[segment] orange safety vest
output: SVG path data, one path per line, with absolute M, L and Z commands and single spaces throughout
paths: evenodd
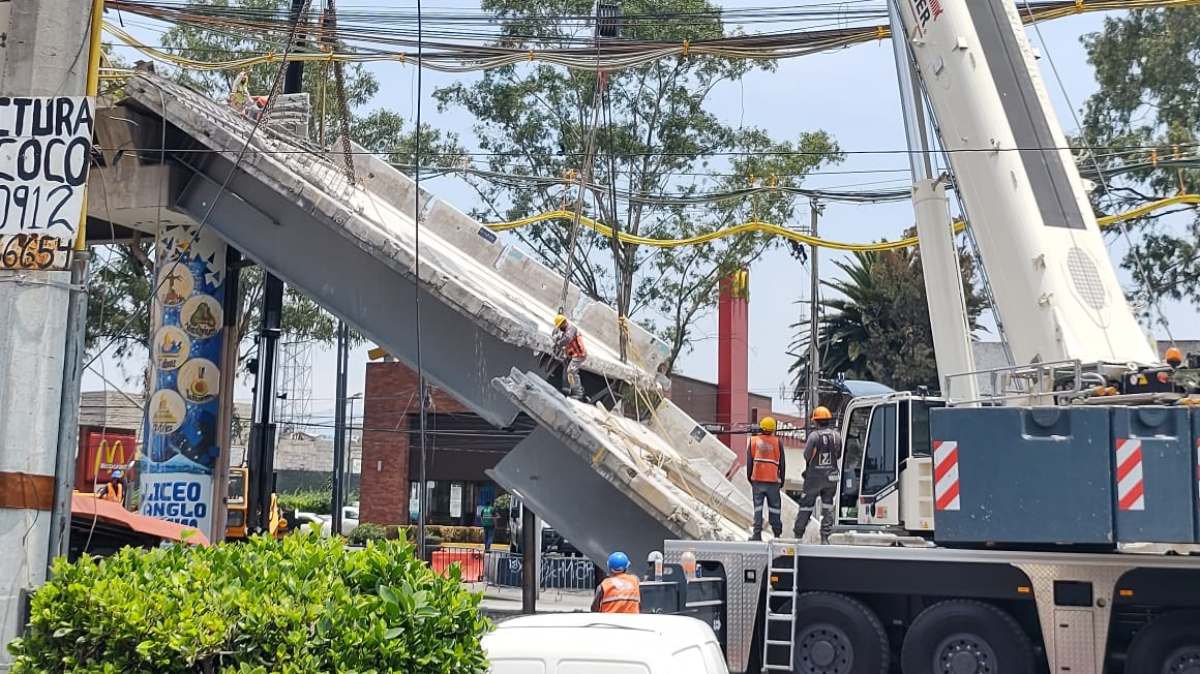
M 627 573 L 621 573 L 605 578 L 601 584 L 601 598 L 599 611 L 606 613 L 640 613 L 640 586 L 637 577 Z
M 101 499 L 123 504 L 123 486 L 119 483 L 110 483 L 104 491 Z
M 566 345 L 564 349 L 564 355 L 570 359 L 586 359 L 587 353 L 578 329 L 576 329 L 573 337 Z
M 771 435 L 753 435 L 750 441 L 750 459 L 752 463 L 750 481 L 775 484 L 780 483 L 780 465 L 782 450 L 779 437 Z

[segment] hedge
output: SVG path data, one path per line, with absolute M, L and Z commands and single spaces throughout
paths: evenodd
M 15 674 L 70 672 L 238 673 L 247 674 L 318 672 L 399 672 L 428 674 L 484 672 L 487 664 L 479 641 L 490 625 L 478 610 L 479 596 L 463 589 L 456 569 L 444 578 L 416 559 L 406 541 L 375 541 L 362 551 L 348 551 L 340 539 L 322 539 L 314 534 L 298 534 L 276 541 L 263 537 L 205 548 L 172 547 L 147 551 L 129 548 L 102 560 L 85 556 L 75 563 L 56 561 L 51 580 L 32 597 L 31 624 L 24 637 L 9 644 Z
M 352 544 L 361 545 L 370 540 L 405 538 L 411 542 L 415 542 L 417 525 L 383 525 L 372 523 L 364 523 L 357 526 L 347 537 Z M 426 525 L 427 540 L 431 543 L 483 543 L 483 528 L 477 527 L 438 525 Z

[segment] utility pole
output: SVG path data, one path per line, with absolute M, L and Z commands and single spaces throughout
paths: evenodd
M 85 219 L 81 216 L 74 229 L 74 261 L 70 271 L 0 270 L 0 316 L 21 318 L 0 321 L 0 476 L 0 579 L 0 643 L 8 643 L 23 627 L 27 594 L 45 581 L 48 561 L 66 552 L 77 428 L 83 331 L 86 317 L 86 238 L 82 231 Z M 0 43 L 0 98 L 84 96 L 93 80 L 90 65 L 99 46 L 90 29 L 99 23 L 100 2 L 47 2 L 43 0 L 10 0 L 0 15 L 0 32 L 8 37 Z M 0 221 L 0 239 L 22 233 L 20 224 Z M 10 661 L 7 653 L 0 650 L 0 670 Z
M 808 407 L 807 411 L 809 418 L 819 403 L 820 362 L 819 357 L 819 247 L 815 244 L 810 247 L 810 333 L 809 356 Z M 815 239 L 818 235 L 818 224 L 819 218 L 824 208 L 817 199 L 813 197 L 810 201 L 811 218 L 810 233 Z
M 347 438 L 346 417 L 345 409 L 347 401 L 348 339 L 349 328 L 344 321 L 339 320 L 337 338 L 337 362 L 333 467 L 331 532 L 335 534 L 342 534 L 342 512 L 345 490 L 343 466 L 345 462 Z
M 283 281 L 264 269 L 263 274 L 264 286 L 258 338 L 258 363 L 255 378 L 256 408 L 249 449 L 248 465 L 251 477 L 248 527 L 252 530 L 267 530 L 271 496 L 274 491 L 274 459 L 276 440 L 276 428 L 273 418 L 275 398 L 275 379 L 279 340 L 282 330 Z M 287 94 L 300 93 L 303 87 L 303 61 L 290 61 L 286 67 L 282 93 Z M 292 21 L 298 24 L 302 19 L 301 13 L 305 5 L 305 0 L 291 0 Z M 305 39 L 302 33 L 297 32 L 297 43 L 302 45 Z

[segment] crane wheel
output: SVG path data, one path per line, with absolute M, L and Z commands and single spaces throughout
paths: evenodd
M 793 649 L 793 673 L 798 674 L 885 674 L 889 671 L 890 651 L 887 635 L 880 620 L 870 608 L 856 599 L 845 595 L 826 592 L 808 592 L 800 595 L 797 599 L 795 645 Z
M 1033 647 L 1028 636 L 1012 616 L 991 604 L 970 600 L 955 599 L 939 602 L 921 612 L 908 629 L 901 651 L 902 671 L 906 674 L 1031 674 L 1035 671 Z
M 1191 610 L 1166 613 L 1154 619 L 1136 633 L 1126 655 L 1125 674 L 1200 674 L 1200 611 Z

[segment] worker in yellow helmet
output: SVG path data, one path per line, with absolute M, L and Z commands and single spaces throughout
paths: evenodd
M 759 432 L 751 436 L 747 450 L 746 470 L 747 478 L 751 483 L 754 507 L 753 531 L 750 540 L 759 541 L 762 537 L 764 500 L 766 502 L 771 528 L 775 537 L 781 536 L 783 527 L 781 516 L 781 489 L 785 473 L 785 455 L 779 438 L 775 435 L 777 423 L 774 417 L 763 417 L 759 424 Z
M 799 512 L 794 528 L 794 536 L 801 540 L 812 516 L 816 501 L 819 497 L 823 506 L 820 529 L 821 543 L 828 544 L 833 525 L 833 499 L 839 477 L 838 469 L 842 453 L 842 439 L 839 432 L 832 426 L 832 415 L 829 409 L 819 405 L 813 410 L 807 435 L 805 449 L 805 466 L 802 491 L 799 501 Z
M 563 393 L 577 399 L 583 399 L 584 391 L 580 380 L 579 371 L 587 355 L 582 339 L 577 327 L 572 324 L 561 312 L 554 317 L 554 328 L 552 333 L 554 348 L 554 357 L 562 363 L 563 369 L 563 379 L 561 389 Z

